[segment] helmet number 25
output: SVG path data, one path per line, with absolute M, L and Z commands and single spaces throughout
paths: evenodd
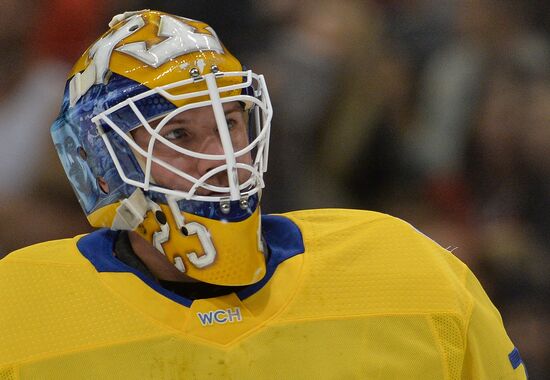
M 189 260 L 194 266 L 198 268 L 202 268 L 207 266 L 213 263 L 216 257 L 216 251 L 213 244 L 210 233 L 208 231 L 203 225 L 196 222 L 190 222 L 183 226 L 187 231 L 187 236 L 196 234 L 198 237 L 203 249 L 203 255 L 199 256 L 194 252 L 188 253 L 187 256 Z

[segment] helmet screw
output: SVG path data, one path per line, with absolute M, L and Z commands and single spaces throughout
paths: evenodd
M 191 68 L 189 72 L 191 77 L 193 78 L 197 78 L 200 74 L 199 70 L 196 68 Z
M 80 146 L 77 148 L 77 152 L 82 160 L 86 161 L 87 159 L 87 154 L 85 150 L 82 146 Z
M 166 216 L 161 210 L 155 212 L 155 217 L 160 224 L 162 225 L 166 224 L 167 221 Z
M 180 231 L 183 235 L 188 236 L 189 234 L 188 229 L 186 227 L 182 226 L 180 230 Z
M 228 214 L 230 211 L 230 202 L 227 200 L 222 200 L 220 203 L 220 208 L 222 213 L 224 214 Z
M 247 198 L 241 198 L 239 202 L 240 208 L 244 210 L 248 208 L 249 203 Z
M 215 74 L 219 72 L 219 69 L 217 65 L 212 65 L 211 68 L 211 72 Z

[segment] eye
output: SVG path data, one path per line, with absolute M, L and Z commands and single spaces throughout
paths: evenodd
M 236 123 L 237 122 L 233 119 L 226 119 L 227 126 L 229 130 L 231 130 L 235 127 Z
M 164 138 L 170 141 L 178 140 L 180 139 L 189 137 L 188 133 L 185 129 L 181 128 L 177 128 L 170 131 L 163 135 Z

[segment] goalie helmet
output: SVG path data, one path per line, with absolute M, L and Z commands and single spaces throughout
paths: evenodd
M 243 285 L 257 282 L 265 275 L 265 259 L 261 236 L 259 203 L 267 161 L 269 133 L 272 110 L 264 78 L 243 67 L 222 44 L 213 29 L 201 22 L 155 11 L 144 10 L 115 16 L 109 25 L 110 29 L 95 42 L 78 61 L 69 76 L 60 113 L 50 129 L 57 151 L 70 182 L 92 226 L 134 231 L 148 241 L 182 272 L 196 280 L 223 285 Z M 162 131 L 185 112 L 206 108 L 214 115 L 220 152 L 205 152 L 175 143 Z M 231 104 L 240 104 L 247 126 L 247 141 L 243 144 L 234 144 L 223 108 Z M 158 153 L 168 151 L 180 160 L 200 160 L 208 163 L 208 170 L 200 175 L 188 172 Z M 155 179 L 153 168 L 159 168 L 189 185 L 185 187 L 171 187 Z M 138 144 L 134 137 L 139 128 L 148 136 L 147 144 Z

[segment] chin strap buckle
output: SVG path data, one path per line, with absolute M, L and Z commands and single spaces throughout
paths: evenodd
M 114 230 L 128 230 L 133 231 L 143 222 L 146 214 L 150 207 L 147 199 L 144 195 L 141 189 L 137 188 L 131 196 L 121 201 L 120 206 L 116 209 L 116 213 L 111 228 Z
M 125 230 L 134 231 L 143 222 L 148 211 L 152 211 L 161 230 L 153 233 L 152 239 L 152 243 L 155 248 L 164 254 L 162 244 L 169 240 L 169 227 L 165 216 L 160 206 L 145 196 L 142 190 L 138 188 L 134 192 L 129 198 L 122 200 L 120 206 L 116 209 L 116 214 L 111 227 L 114 230 Z

